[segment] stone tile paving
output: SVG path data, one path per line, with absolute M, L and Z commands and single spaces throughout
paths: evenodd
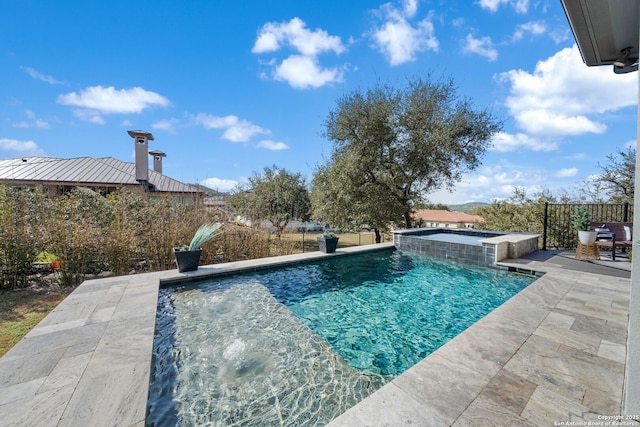
M 159 274 L 149 274 L 87 281 L 80 286 L 0 360 L 0 424 L 33 426 L 70 425 L 128 425 L 143 421 L 146 413 L 146 397 L 150 366 L 149 359 L 153 338 Z
M 389 425 L 454 426 L 503 425 L 540 426 L 569 421 L 598 420 L 598 415 L 619 415 L 621 407 L 629 297 L 629 279 L 571 271 L 554 264 L 528 260 L 514 260 L 510 265 L 548 273 L 453 340 L 332 422 L 329 426 Z M 315 253 L 204 267 L 192 274 L 182 274 L 172 271 L 87 281 L 80 286 L 17 345 L 0 360 L 0 424 L 10 426 L 92 425 L 143 426 L 144 421 L 159 280 L 169 281 L 220 272 L 224 273 L 326 256 Z M 360 247 L 341 251 L 337 255 L 368 249 Z

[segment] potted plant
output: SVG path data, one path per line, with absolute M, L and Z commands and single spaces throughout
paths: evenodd
M 319 246 L 319 251 L 326 253 L 332 253 L 336 250 L 339 238 L 330 230 L 325 230 L 317 239 Z
M 174 253 L 179 272 L 197 271 L 199 264 L 202 251 L 201 246 L 208 241 L 220 234 L 221 234 L 222 223 L 205 223 L 199 227 L 189 245 L 174 248 Z
M 597 235 L 595 231 L 591 231 L 591 217 L 585 206 L 577 206 L 572 219 L 573 226 L 578 232 L 578 236 L 580 243 L 585 244 L 594 244 Z

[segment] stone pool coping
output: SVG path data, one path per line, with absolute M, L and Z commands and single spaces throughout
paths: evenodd
M 466 263 L 490 267 L 494 266 L 503 260 L 520 258 L 539 249 L 538 240 L 541 234 L 502 232 L 461 228 L 426 227 L 428 228 L 401 229 L 393 231 L 394 243 L 398 249 L 443 259 L 459 260 Z M 480 238 L 477 245 L 457 242 L 453 241 L 425 240 L 420 237 L 439 234 L 473 236 Z
M 379 425 L 452 425 L 478 424 L 478 420 L 497 421 L 501 424 L 544 425 L 559 421 L 596 419 L 597 415 L 620 415 L 626 346 L 630 280 L 567 270 L 541 262 L 510 260 L 502 266 L 546 272 L 542 277 L 460 335 L 332 422 L 330 426 Z M 0 360 L 0 419 L 7 425 L 91 425 L 144 426 L 159 283 L 197 279 L 212 274 L 224 274 L 393 247 L 392 243 L 340 249 L 336 254 L 310 253 L 206 266 L 193 273 L 179 273 L 175 270 L 85 281 Z

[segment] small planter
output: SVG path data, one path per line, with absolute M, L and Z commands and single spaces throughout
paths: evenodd
M 594 231 L 578 231 L 578 234 L 579 242 L 583 244 L 592 244 L 596 241 L 597 235 L 598 234 Z
M 317 239 L 319 246 L 319 250 L 324 253 L 332 253 L 336 250 L 339 238 L 337 237 L 318 237 Z
M 192 250 L 180 250 L 174 247 L 174 253 L 179 272 L 197 271 L 202 253 L 202 249 Z

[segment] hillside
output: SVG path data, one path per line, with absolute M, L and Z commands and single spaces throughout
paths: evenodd
M 455 205 L 448 205 L 451 211 L 456 211 L 463 212 L 471 214 L 475 208 L 489 205 L 489 203 L 479 202 L 472 202 L 468 203 Z

